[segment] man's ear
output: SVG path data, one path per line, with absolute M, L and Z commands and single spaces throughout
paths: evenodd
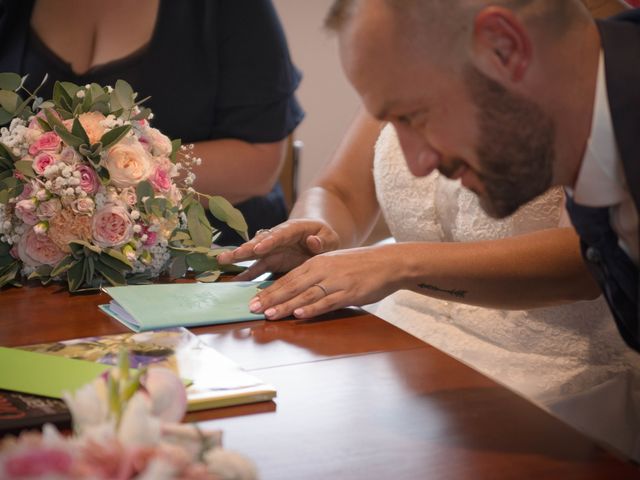
M 532 58 L 532 43 L 528 32 L 519 18 L 509 9 L 497 6 L 490 6 L 483 9 L 477 14 L 474 22 L 473 39 L 473 54 L 476 64 L 484 73 L 497 80 L 502 80 L 508 82 L 519 82 L 524 76 Z

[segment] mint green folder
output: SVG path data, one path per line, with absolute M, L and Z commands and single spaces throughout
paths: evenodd
M 83 360 L 79 360 L 10 348 L 0 347 L 0 389 L 56 398 L 62 398 L 63 392 L 73 392 L 85 384 L 90 382 L 110 368 L 110 366 Z
M 268 282 L 222 282 L 218 283 L 183 283 L 112 287 L 103 289 L 113 298 L 109 305 L 100 305 L 100 309 L 135 332 L 175 327 L 199 326 L 264 319 L 264 315 L 250 313 L 248 303 Z

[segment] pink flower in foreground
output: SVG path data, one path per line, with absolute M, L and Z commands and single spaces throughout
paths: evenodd
M 29 229 L 21 238 L 18 244 L 18 253 L 20 258 L 25 264 L 33 267 L 37 267 L 43 265 L 48 265 L 55 266 L 65 255 L 47 235 L 38 235 L 33 229 Z
M 24 450 L 6 459 L 4 463 L 4 472 L 0 472 L 0 478 L 39 478 L 43 476 L 51 476 L 69 474 L 71 473 L 73 461 L 71 453 L 63 449 L 41 446 Z
M 88 194 L 91 195 L 95 194 L 98 190 L 100 185 L 99 179 L 94 169 L 87 165 L 81 164 L 76 166 L 75 170 L 80 173 L 80 183 L 79 185 L 82 190 Z
M 35 155 L 39 152 L 44 151 L 57 151 L 61 143 L 60 137 L 53 131 L 49 131 L 42 134 L 34 143 L 29 146 L 29 152 L 31 155 Z
M 93 217 L 92 224 L 92 233 L 96 244 L 103 247 L 109 247 L 118 246 L 128 242 L 132 238 L 133 232 L 133 222 L 125 208 L 118 205 L 108 204 L 96 212 Z

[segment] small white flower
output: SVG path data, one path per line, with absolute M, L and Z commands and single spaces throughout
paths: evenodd
M 114 87 L 108 86 L 107 85 L 106 89 L 108 93 L 112 93 L 114 89 L 112 88 Z
M 142 230 L 142 226 L 138 224 L 137 224 L 133 226 L 133 231 L 136 233 L 140 233 Z
M 136 220 L 140 218 L 140 212 L 137 210 L 132 210 L 130 214 L 130 217 L 134 220 Z
M 64 191 L 65 195 L 72 196 L 75 194 L 75 190 L 73 188 L 69 187 Z
M 80 98 L 84 98 L 85 96 L 85 91 L 83 90 L 78 90 L 78 92 L 76 94 L 77 97 Z

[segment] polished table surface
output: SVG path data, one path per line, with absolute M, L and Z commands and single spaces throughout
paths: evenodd
M 187 420 L 200 422 L 204 428 L 223 429 L 225 446 L 248 456 L 256 463 L 262 479 L 514 479 L 615 479 L 640 478 L 640 469 L 613 456 L 587 438 L 501 386 L 379 318 L 354 310 L 346 310 L 314 320 L 257 321 L 191 329 L 206 342 L 276 388 L 279 393 L 275 401 L 188 414 Z M 0 346 L 15 346 L 127 331 L 122 326 L 99 311 L 96 306 L 109 300 L 107 294 L 70 295 L 58 285 L 38 286 L 0 290 Z

